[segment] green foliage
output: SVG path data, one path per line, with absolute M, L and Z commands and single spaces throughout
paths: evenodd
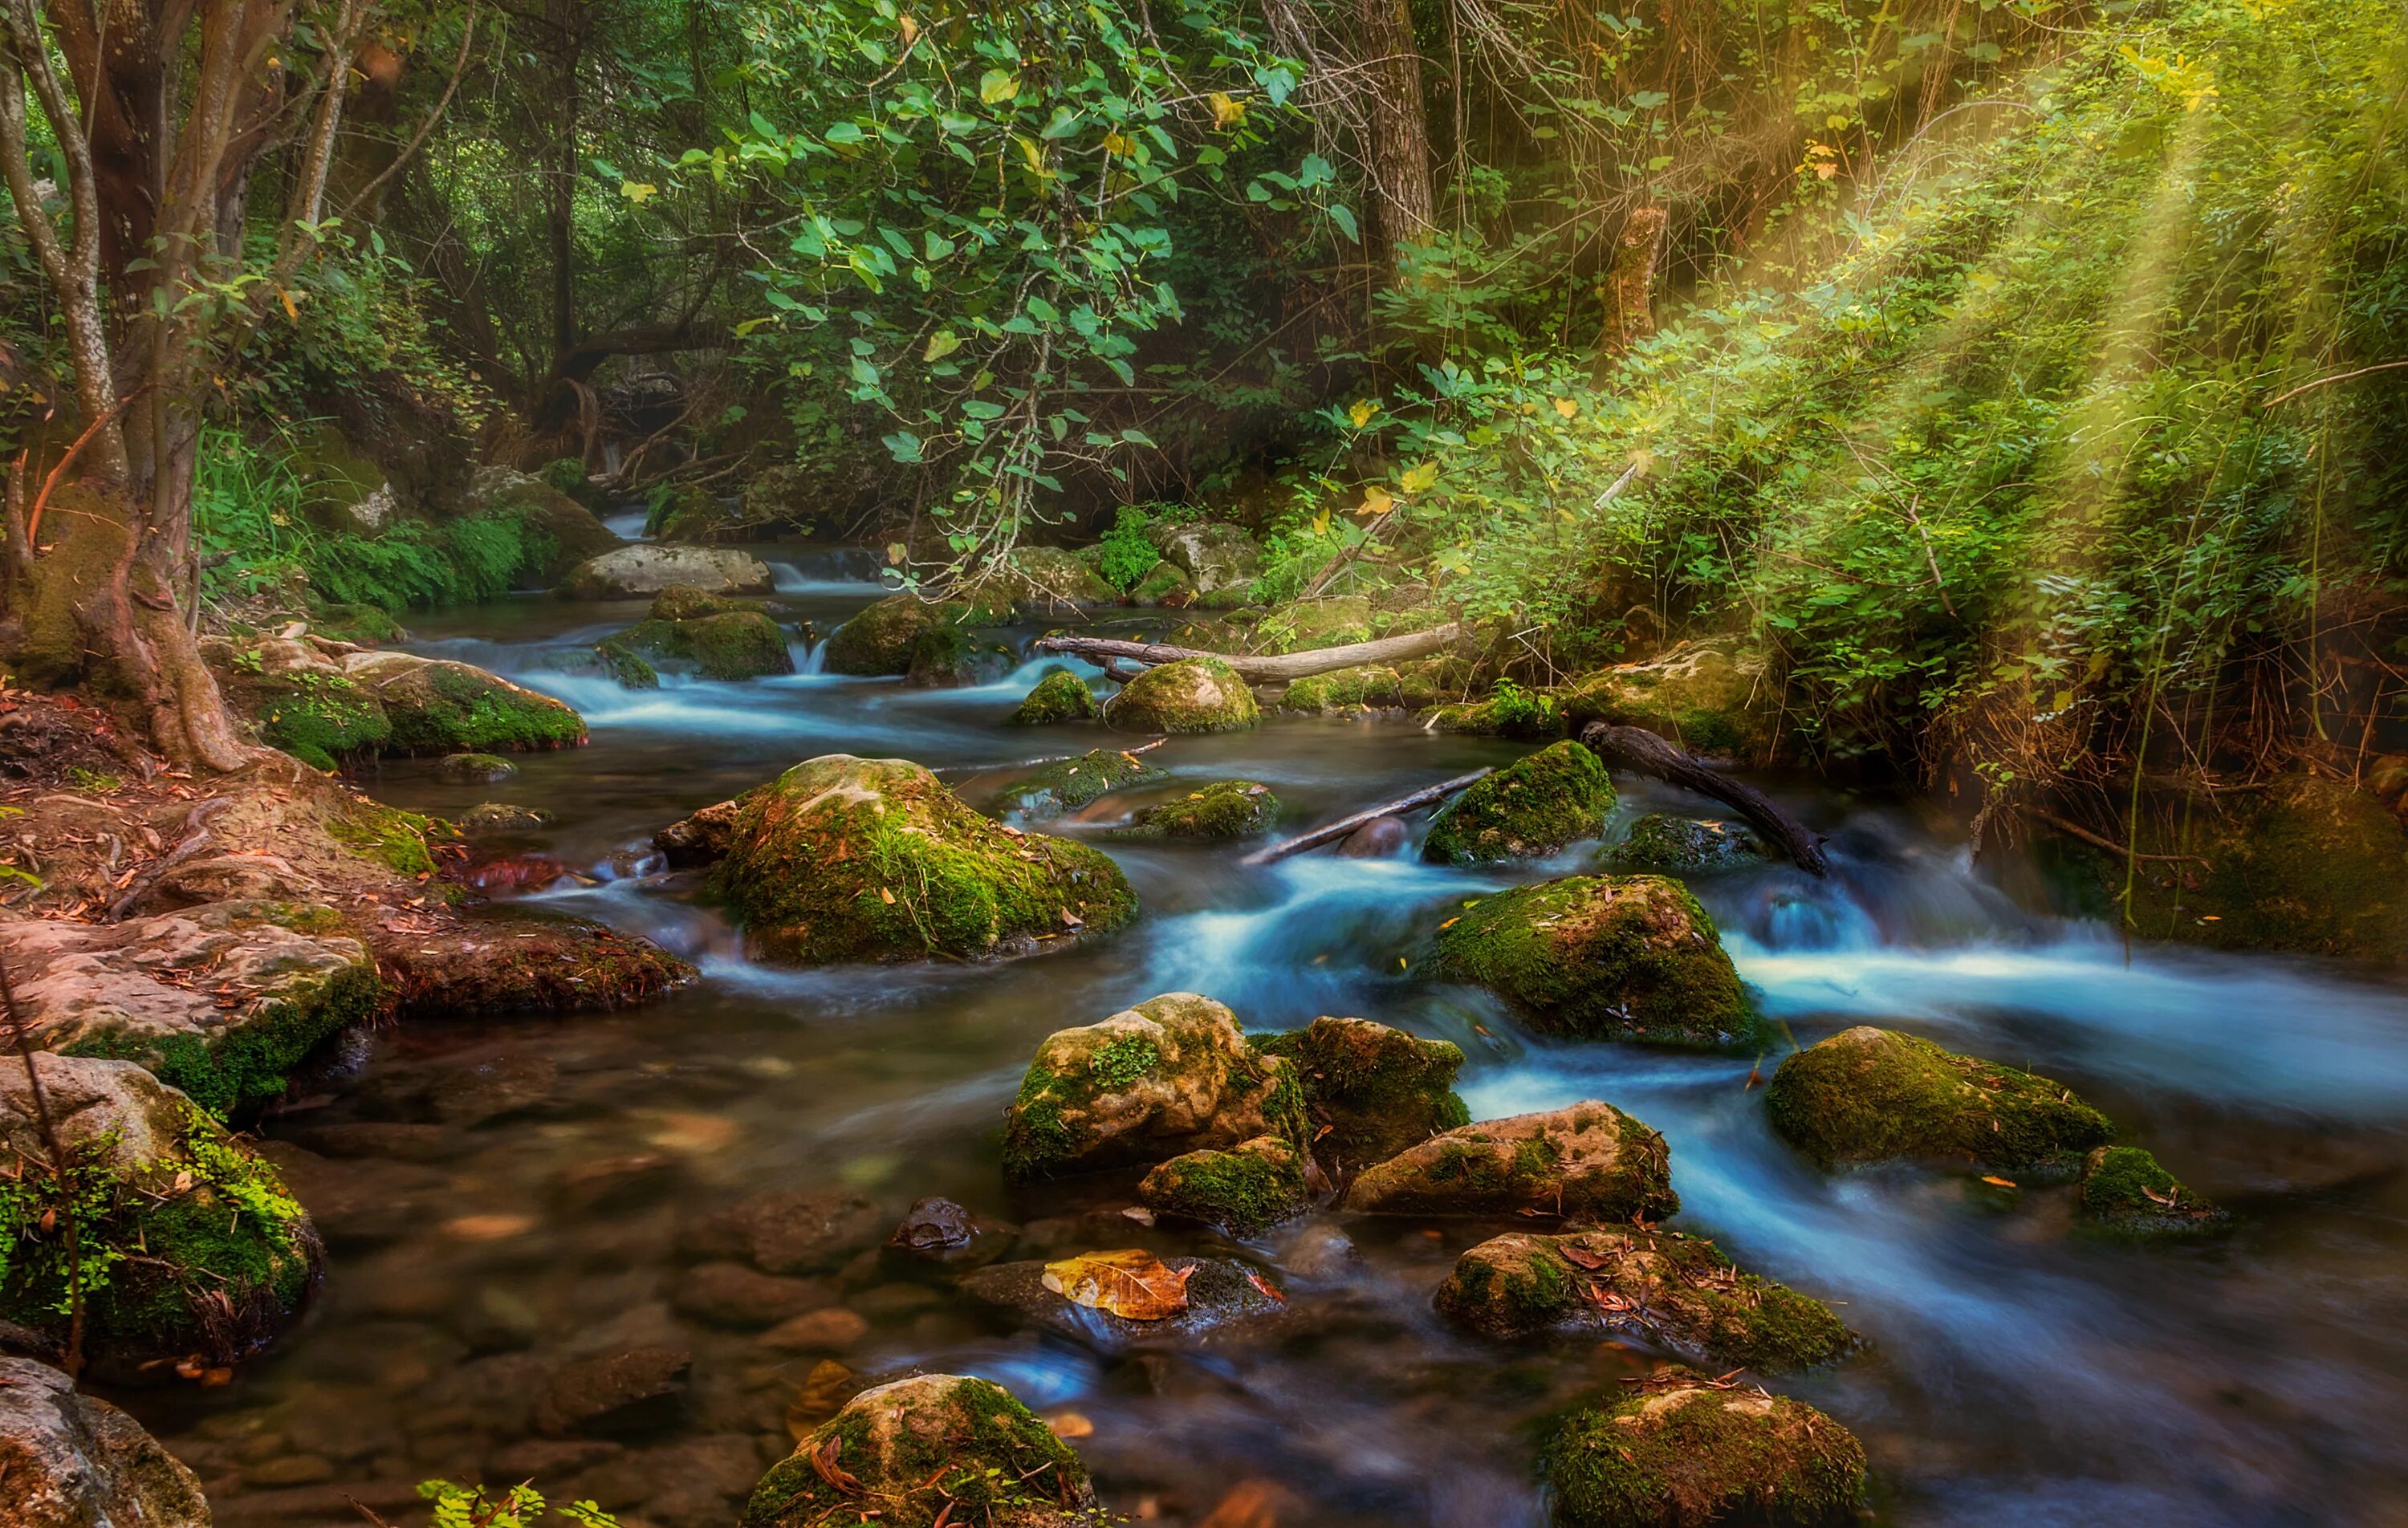
M 1151 520 L 1144 509 L 1132 506 L 1120 507 L 1114 525 L 1099 542 L 1096 566 L 1103 578 L 1124 592 L 1134 589 L 1161 561 L 1159 553 L 1147 536 Z
M 432 1528 L 527 1528 L 551 1512 L 582 1528 L 618 1528 L 617 1520 L 590 1500 L 564 1504 L 549 1503 L 531 1484 L 522 1483 L 495 1495 L 485 1488 L 436 1479 L 421 1482 L 417 1489 L 421 1498 L 432 1503 Z

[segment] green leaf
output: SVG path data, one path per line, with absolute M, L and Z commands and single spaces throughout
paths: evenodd
M 914 464 L 923 461 L 924 441 L 909 431 L 898 431 L 883 437 L 883 442 L 896 461 Z
M 1021 82 L 1017 76 L 996 69 L 989 69 L 982 75 L 979 89 L 982 102 L 990 107 L 1012 100 L 1017 96 Z

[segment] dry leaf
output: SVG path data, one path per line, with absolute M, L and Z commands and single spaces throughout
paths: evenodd
M 882 887 L 880 890 L 880 895 L 882 902 L 887 905 L 893 905 L 896 900 L 890 889 Z
M 1095 1425 L 1088 1418 L 1075 1411 L 1065 1411 L 1047 1419 L 1047 1426 L 1058 1438 L 1076 1439 L 1091 1436 L 1095 1431 Z
M 1246 1269 L 1245 1275 L 1250 1283 L 1259 1292 L 1276 1303 L 1284 1304 L 1286 1299 L 1283 1293 L 1252 1269 Z
M 2002 1187 L 2014 1187 L 2018 1186 L 2014 1180 L 1996 1176 L 1984 1175 L 1981 1180 L 1985 1183 Z
M 1194 1269 L 1173 1270 L 1152 1253 L 1137 1248 L 1087 1253 L 1045 1264 L 1042 1286 L 1073 1303 L 1132 1320 L 1154 1321 L 1167 1319 L 1188 1307 L 1186 1286 Z

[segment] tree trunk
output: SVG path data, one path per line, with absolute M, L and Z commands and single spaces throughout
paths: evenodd
M 1654 289 L 1669 213 L 1663 205 L 1650 202 L 1634 208 L 1626 219 L 1618 238 L 1616 254 L 1603 288 L 1606 311 L 1600 340 L 1601 359 L 1616 358 L 1654 332 L 1652 309 Z
M 1365 73 L 1368 82 L 1369 170 L 1375 212 L 1374 227 L 1393 278 L 1399 246 L 1426 240 L 1435 229 L 1434 197 L 1419 53 L 1414 41 L 1409 0 L 1357 0 L 1357 15 Z

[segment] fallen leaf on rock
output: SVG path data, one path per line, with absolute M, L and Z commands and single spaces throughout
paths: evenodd
M 1047 1426 L 1058 1438 L 1076 1439 L 1088 1437 L 1095 1433 L 1095 1424 L 1082 1414 L 1073 1411 L 1065 1411 L 1047 1419 Z
M 1246 1277 L 1251 1284 L 1259 1292 L 1276 1303 L 1284 1304 L 1286 1299 L 1283 1293 L 1252 1269 L 1246 1269 Z
M 1041 1283 L 1071 1303 L 1136 1321 L 1163 1321 L 1188 1307 L 1186 1286 L 1193 1269 L 1174 1270 L 1144 1250 L 1131 1249 L 1086 1253 L 1045 1264 Z

